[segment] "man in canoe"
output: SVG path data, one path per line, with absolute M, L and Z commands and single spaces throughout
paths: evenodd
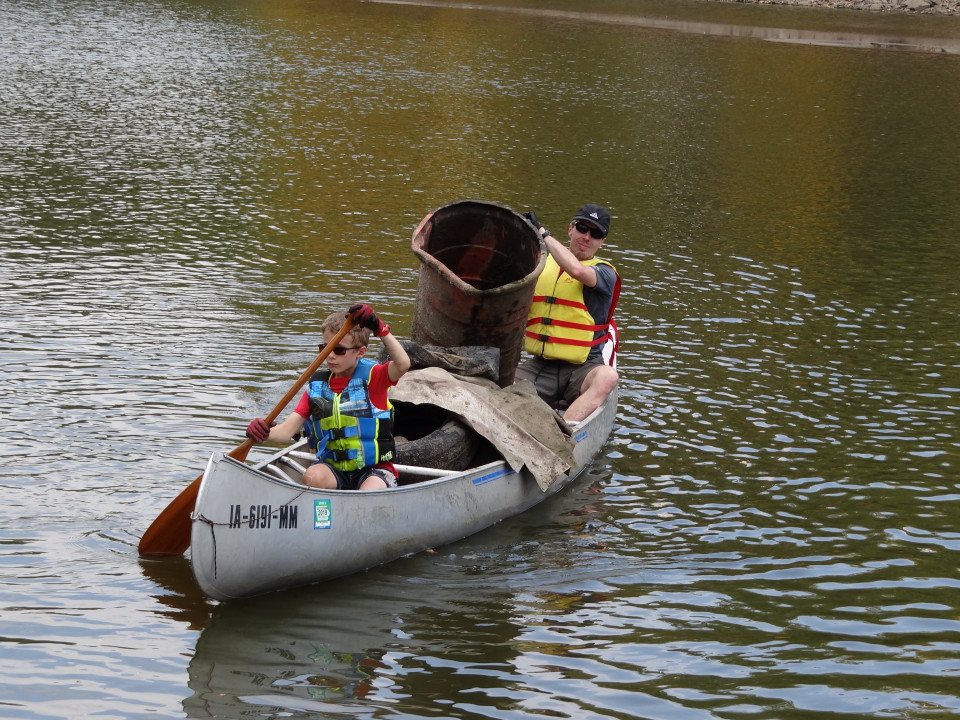
M 572 423 L 582 421 L 604 402 L 617 383 L 618 377 L 613 358 L 616 347 L 616 327 L 613 316 L 620 290 L 620 277 L 611 263 L 595 256 L 609 233 L 611 215 L 604 207 L 589 202 L 576 212 L 567 227 L 568 245 L 564 245 L 542 226 L 533 211 L 524 214 L 539 231 L 549 253 L 544 269 L 538 279 L 525 333 L 524 348 L 532 356 L 517 367 L 516 379 L 528 379 L 534 384 L 540 397 Z M 604 345 L 612 343 L 613 353 L 605 360 Z
M 410 368 L 410 359 L 401 344 L 367 304 L 350 307 L 348 315 L 353 315 L 355 324 L 327 357 L 327 367 L 314 374 L 294 411 L 280 424 L 269 428 L 262 418 L 256 418 L 247 426 L 247 435 L 257 442 L 287 443 L 303 430 L 317 454 L 317 461 L 304 472 L 303 483 L 316 488 L 373 490 L 396 487 L 397 473 L 391 461 L 394 455 L 393 414 L 387 393 Z M 325 344 L 329 344 L 344 325 L 347 315 L 339 311 L 329 316 L 321 326 Z M 365 357 L 371 332 L 381 339 L 390 359 L 383 364 Z

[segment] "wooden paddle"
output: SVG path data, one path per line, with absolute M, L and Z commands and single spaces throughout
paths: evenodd
M 191 515 L 194 509 L 203 474 L 201 474 L 176 497 L 156 518 L 141 538 L 137 549 L 141 555 L 172 555 L 184 553 L 190 545 L 192 520 Z M 323 348 L 311 364 L 302 374 L 286 394 L 266 417 L 265 422 L 269 427 L 314 373 L 319 369 L 326 358 L 355 324 L 356 313 L 348 315 L 343 327 Z M 254 444 L 253 439 L 249 438 L 227 455 L 241 462 L 245 461 L 248 453 Z

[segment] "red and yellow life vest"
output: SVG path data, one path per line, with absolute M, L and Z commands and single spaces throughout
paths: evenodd
M 619 276 L 615 286 L 608 314 L 602 323 L 598 324 L 587 308 L 584 301 L 584 286 L 561 269 L 552 256 L 548 256 L 545 266 L 537 282 L 525 332 L 524 347 L 527 352 L 548 360 L 559 360 L 579 364 L 586 360 L 592 348 L 607 341 L 609 337 L 608 330 L 616 304 L 619 291 Z M 586 267 L 604 263 L 616 271 L 612 264 L 602 259 L 594 258 L 582 262 Z

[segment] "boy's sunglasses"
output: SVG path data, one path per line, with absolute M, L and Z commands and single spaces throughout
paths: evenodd
M 604 238 L 604 235 L 602 231 L 591 226 L 581 221 L 575 221 L 573 224 L 576 230 L 583 234 L 589 233 L 592 238 L 598 240 Z
M 332 349 L 332 353 L 338 356 L 343 356 L 347 352 L 351 350 L 355 350 L 359 349 L 359 346 L 351 347 L 337 346 Z M 318 348 L 322 351 L 326 346 L 322 344 L 318 344 Z

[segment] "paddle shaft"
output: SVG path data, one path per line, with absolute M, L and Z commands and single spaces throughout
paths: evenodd
M 192 482 L 162 511 L 148 528 L 139 542 L 138 551 L 140 555 L 172 555 L 184 553 L 190 545 L 192 522 L 191 516 L 194 509 L 203 473 Z M 296 382 L 265 418 L 266 425 L 270 426 L 311 377 L 321 366 L 326 358 L 354 326 L 353 316 L 348 315 L 344 325 L 324 347 L 308 368 L 303 372 Z M 241 463 L 245 460 L 254 443 L 253 439 L 248 438 L 227 455 Z

